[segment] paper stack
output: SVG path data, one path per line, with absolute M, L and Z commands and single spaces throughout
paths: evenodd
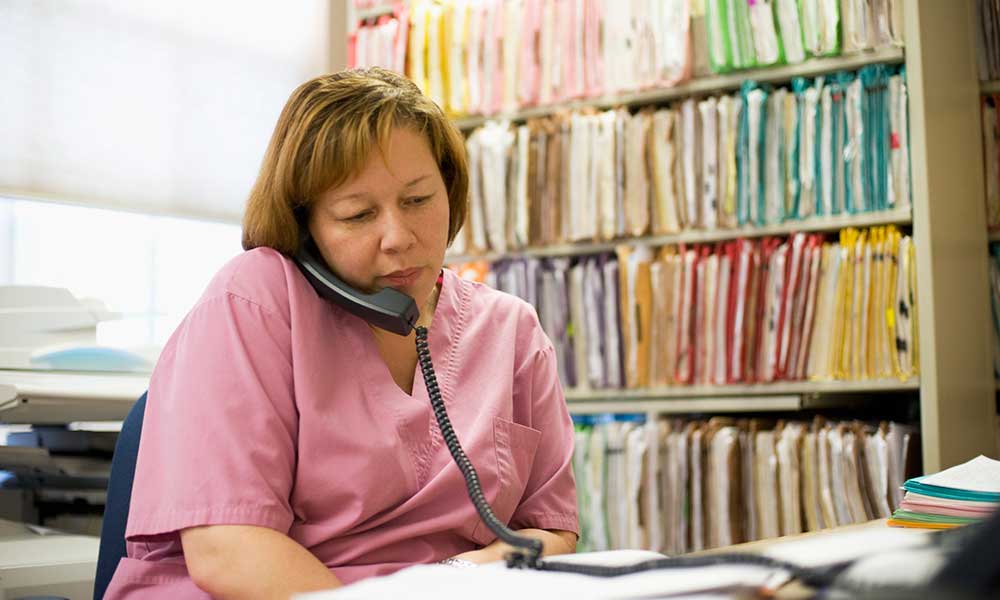
M 903 486 L 906 491 L 903 501 L 887 523 L 892 526 L 938 529 L 948 529 L 980 521 L 990 516 L 1000 505 L 1000 462 L 981 455 L 971 461 L 932 475 L 914 478 L 906 481 Z

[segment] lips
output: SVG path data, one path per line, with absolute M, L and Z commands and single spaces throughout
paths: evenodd
M 392 287 L 409 285 L 413 283 L 419 278 L 422 268 L 418 267 L 414 268 L 396 271 L 383 276 L 380 279 L 388 285 Z

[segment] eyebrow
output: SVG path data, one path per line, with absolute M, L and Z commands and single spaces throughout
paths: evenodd
M 334 201 L 341 200 L 352 199 L 357 198 L 361 198 L 369 195 L 369 193 L 365 191 L 361 191 L 336 197 Z M 424 180 L 431 177 L 431 174 L 425 174 L 414 179 L 405 184 L 403 188 L 411 188 Z

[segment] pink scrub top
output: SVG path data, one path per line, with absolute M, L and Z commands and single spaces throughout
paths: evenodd
M 126 534 L 128 556 L 120 562 L 105 598 L 208 598 L 188 576 L 178 531 L 202 525 L 252 525 L 277 529 L 309 550 L 345 584 L 415 564 L 432 562 L 489 544 L 495 536 L 480 522 L 437 426 L 418 364 L 411 397 L 395 385 L 366 322 L 319 298 L 292 261 L 272 249 L 258 248 L 236 257 L 221 270 L 165 346 L 151 378 Z M 445 271 L 429 339 L 436 374 L 451 421 L 498 517 L 512 527 L 579 531 L 572 470 L 573 429 L 558 377 L 553 347 L 540 326 L 534 309 L 524 301 Z

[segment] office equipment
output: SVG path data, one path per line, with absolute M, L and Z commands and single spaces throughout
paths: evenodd
M 40 286 L 0 286 L 0 369 L 148 372 L 154 357 L 144 355 L 150 352 L 98 345 L 98 324 L 121 316 L 110 311 L 99 301 L 94 299 L 76 299 L 68 289 Z
M 45 597 L 51 596 L 76 600 L 82 600 L 92 597 L 94 570 L 97 559 L 99 541 L 97 537 L 67 534 L 42 527 L 0 519 L 0 598 Z

